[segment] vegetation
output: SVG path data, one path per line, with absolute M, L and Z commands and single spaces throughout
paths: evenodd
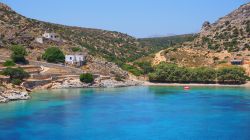
M 124 64 L 123 66 L 122 64 L 122 69 L 126 70 L 127 71 L 132 73 L 133 75 L 138 76 L 142 75 L 143 73 L 143 71 L 142 71 L 136 67 L 132 65 L 128 64 Z
M 143 45 L 141 46 L 148 47 L 146 46 L 150 47 L 150 52 L 154 53 L 167 48 L 170 47 L 171 47 L 177 44 L 189 41 L 193 41 L 196 36 L 195 34 L 189 34 L 185 35 L 180 35 L 165 37 L 161 37 L 149 38 L 139 39 L 139 42 Z
M 218 70 L 217 70 L 210 68 L 205 67 L 197 68 L 192 68 L 180 67 L 174 64 L 161 63 L 155 68 L 154 72 L 150 73 L 149 76 L 149 80 L 153 82 L 157 82 L 178 83 L 216 83 L 217 81 L 220 83 L 224 83 L 241 84 L 245 82 L 247 77 L 246 78 L 244 69 L 237 67 L 232 67 L 222 68 Z
M 93 75 L 89 73 L 84 73 L 86 74 L 81 74 L 80 77 L 80 81 L 86 83 L 93 83 L 94 79 Z
M 22 80 L 18 79 L 12 79 L 11 82 L 13 85 L 20 85 L 22 82 Z
M 29 77 L 29 74 L 26 72 L 21 68 L 11 68 L 9 67 L 5 69 L 1 72 L 2 75 L 9 76 L 12 83 L 18 85 L 22 82 L 22 80 Z
M 16 64 L 12 61 L 14 60 L 6 60 L 3 64 L 3 66 L 8 67 L 15 66 Z
M 151 64 L 151 62 L 141 61 L 143 62 L 135 62 L 134 64 L 138 66 L 139 66 L 142 71 L 144 75 L 150 73 L 151 71 L 152 73 L 154 69 L 153 68 Z
M 53 63 L 63 63 L 65 60 L 65 56 L 61 50 L 57 47 L 51 47 L 47 49 L 46 50 L 45 52 L 42 56 L 42 58 L 48 62 Z
M 235 67 L 237 66 L 233 67 L 229 67 L 221 68 L 217 71 L 217 78 L 219 83 L 226 83 L 241 84 L 245 83 L 247 79 L 247 76 L 245 74 L 245 70 L 243 68 L 239 67 Z
M 73 47 L 70 49 L 74 52 L 80 52 L 82 49 L 79 47 Z
M 118 81 L 123 81 L 123 77 L 119 75 L 115 75 L 115 80 Z
M 250 21 L 247 21 L 246 24 L 246 33 L 247 31 L 250 35 Z
M 27 54 L 26 50 L 23 46 L 19 45 L 13 45 L 11 48 L 12 52 L 11 56 L 12 60 L 16 63 L 27 63 L 26 59 L 25 58 L 25 57 Z

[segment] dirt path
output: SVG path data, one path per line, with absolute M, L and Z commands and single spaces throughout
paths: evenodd
M 162 54 L 164 50 L 161 51 L 157 53 L 156 53 L 155 57 L 153 61 L 153 65 L 157 65 L 161 62 L 165 62 L 166 60 L 166 58 L 162 55 L 160 54 Z

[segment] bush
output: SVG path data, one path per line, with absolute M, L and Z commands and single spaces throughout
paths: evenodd
M 16 63 L 27 63 L 26 59 L 25 58 L 25 57 L 27 54 L 26 50 L 23 46 L 19 45 L 13 45 L 11 48 L 12 52 L 11 56 L 12 60 Z
M 123 81 L 123 78 L 119 75 L 115 75 L 115 80 L 118 81 Z
M 191 68 L 179 67 L 175 64 L 171 64 L 161 63 L 156 68 L 154 72 L 149 74 L 149 80 L 153 82 L 163 82 L 190 83 L 217 83 L 215 82 L 226 84 L 226 83 L 231 84 L 242 84 L 246 82 L 247 78 L 245 74 L 245 70 L 243 68 L 237 67 L 231 67 L 221 68 L 217 70 L 210 68 L 205 67 L 197 68 Z
M 134 75 L 137 76 L 139 76 L 143 74 L 143 72 L 134 66 L 127 64 L 123 64 L 122 67 L 122 69 L 130 72 Z
M 29 76 L 30 75 L 21 68 L 7 68 L 3 70 L 2 73 L 2 74 L 6 76 L 10 76 L 10 80 L 16 79 L 23 80 L 24 78 L 28 78 Z
M 80 52 L 82 49 L 79 47 L 73 47 L 70 49 L 74 52 Z
M 18 79 L 12 79 L 11 82 L 13 85 L 20 85 L 22 82 L 22 80 Z
M 93 83 L 94 79 L 93 75 L 89 73 L 85 73 L 87 74 L 81 74 L 80 77 L 80 81 L 86 83 Z
M 143 74 L 147 74 L 151 72 L 153 72 L 154 69 L 153 68 L 151 64 L 151 62 L 136 62 L 133 64 L 137 65 L 142 69 L 143 73 Z
M 53 63 L 64 63 L 65 59 L 65 56 L 61 50 L 57 47 L 51 47 L 47 49 L 46 50 L 45 52 L 42 56 L 42 58 L 48 62 Z
M 235 66 L 231 67 L 226 67 L 218 69 L 217 76 L 217 77 L 219 83 L 236 84 L 244 84 L 246 82 L 247 78 L 247 76 L 245 74 L 245 70 L 243 68 Z
M 3 66 L 8 67 L 15 66 L 16 64 L 11 60 L 6 60 L 3 64 Z

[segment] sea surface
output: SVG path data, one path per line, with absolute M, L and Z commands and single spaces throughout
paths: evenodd
M 0 104 L 0 140 L 83 140 L 250 140 L 250 89 L 244 88 L 223 88 L 209 87 L 205 88 L 197 87 L 187 91 L 180 87 L 128 87 L 130 88 L 92 89 L 72 89 L 41 91 L 32 94 L 32 99 L 27 101 L 19 101 L 6 104 Z

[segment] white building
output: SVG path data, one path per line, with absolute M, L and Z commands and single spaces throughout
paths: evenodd
M 43 44 L 43 38 L 42 37 L 38 37 L 34 40 L 37 42 Z
M 85 60 L 85 59 L 84 55 L 66 55 L 65 58 L 65 63 L 67 64 L 81 66 L 84 64 Z
M 58 34 L 54 33 L 49 33 L 45 32 L 42 36 L 44 38 L 56 41 L 60 41 L 60 38 Z

